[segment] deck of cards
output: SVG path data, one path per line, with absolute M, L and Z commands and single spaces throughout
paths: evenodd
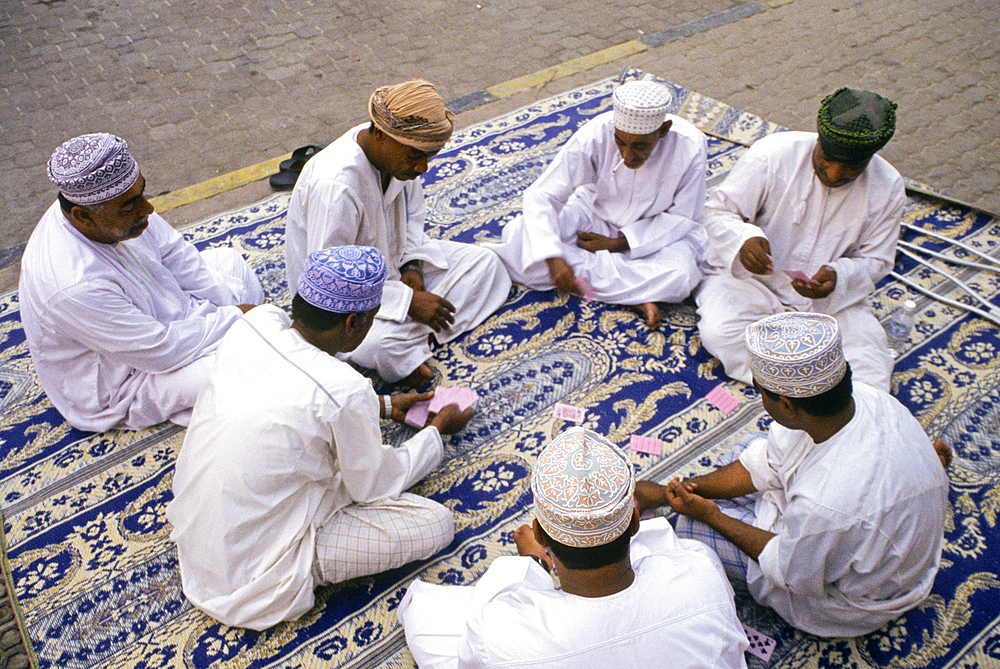
M 430 414 L 439 412 L 445 406 L 453 403 L 458 405 L 459 410 L 464 410 L 475 403 L 478 399 L 478 394 L 472 389 L 461 386 L 448 387 L 440 386 L 434 390 L 434 397 L 429 401 L 416 402 L 407 413 L 404 420 L 406 424 L 417 429 L 422 429 L 425 425 Z

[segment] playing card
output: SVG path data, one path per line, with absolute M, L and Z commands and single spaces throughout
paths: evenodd
M 730 413 L 740 404 L 739 400 L 732 395 L 725 387 L 719 385 L 707 394 L 706 398 L 726 415 Z
M 430 402 L 429 413 L 435 413 L 441 410 L 445 406 L 452 403 L 457 404 L 460 410 L 464 410 L 475 402 L 478 398 L 478 394 L 472 389 L 462 386 L 446 387 L 448 386 L 440 386 L 435 389 L 435 394 Z
M 661 440 L 641 435 L 631 434 L 629 445 L 631 449 L 636 451 L 659 456 L 662 455 L 663 442 Z
M 584 300 L 592 300 L 596 299 L 596 295 L 588 281 L 583 276 L 578 276 L 576 279 L 576 284 Z
M 556 403 L 554 406 L 553 415 L 555 418 L 577 423 L 581 423 L 584 419 L 585 413 L 584 409 L 574 406 L 561 403 Z
M 801 270 L 783 270 L 786 275 L 791 279 L 800 279 L 811 285 L 820 285 Z
M 425 425 L 429 415 L 430 401 L 424 401 L 413 404 L 404 419 L 405 423 L 417 429 L 422 429 Z
M 748 626 L 743 623 L 743 628 L 750 643 L 748 650 L 749 652 L 766 662 L 769 660 L 777 644 L 775 640 Z

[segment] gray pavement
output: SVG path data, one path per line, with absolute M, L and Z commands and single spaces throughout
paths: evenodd
M 82 0 L 4 0 L 0 12 L 0 291 L 15 287 L 18 251 L 54 194 L 43 167 L 54 146 L 75 134 L 105 130 L 127 138 L 146 176 L 150 195 L 173 191 L 282 155 L 301 145 L 329 141 L 364 118 L 364 103 L 374 86 L 420 76 L 435 82 L 445 98 L 464 106 L 492 99 L 458 115 L 462 127 L 634 66 L 794 129 L 812 130 L 819 100 L 841 84 L 871 88 L 899 102 L 898 134 L 882 152 L 903 174 L 989 211 L 1000 212 L 1000 175 L 995 157 L 1000 150 L 1000 6 L 993 0 L 778 0 L 751 2 L 732 0 L 483 0 L 365 3 L 348 1 L 124 0 L 115 4 Z M 597 67 L 550 81 L 536 77 L 524 91 L 498 99 L 483 92 L 507 81 L 638 39 L 644 50 L 631 56 L 597 58 Z M 270 190 L 264 180 L 165 214 L 176 226 L 265 196 Z

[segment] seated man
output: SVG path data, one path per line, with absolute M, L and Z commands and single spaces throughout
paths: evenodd
M 747 352 L 742 342 L 746 326 L 767 315 L 790 310 L 826 313 L 837 319 L 843 338 L 844 353 L 859 380 L 888 392 L 893 363 L 884 331 L 865 299 L 893 266 L 905 196 L 902 178 L 888 162 L 875 154 L 893 135 L 896 121 L 895 104 L 871 92 L 842 88 L 823 100 L 818 115 L 818 133 L 780 132 L 758 140 L 742 157 L 705 206 L 705 225 L 710 239 L 709 274 L 696 292 L 701 340 L 708 351 L 721 360 L 729 377 L 750 383 L 751 375 Z M 785 272 L 802 272 L 808 279 L 789 277 Z
M 541 291 L 554 288 L 583 295 L 589 286 L 595 299 L 612 304 L 638 305 L 650 329 L 659 327 L 662 314 L 656 302 L 678 302 L 686 298 L 702 278 L 699 262 L 704 258 L 707 238 L 701 222 L 706 186 L 706 138 L 696 127 L 681 118 L 666 114 L 672 99 L 668 89 L 649 81 L 633 81 L 616 88 L 613 95 L 613 110 L 586 122 L 566 143 L 540 177 L 523 194 L 523 215 L 510 221 L 503 230 L 503 245 L 493 245 L 514 280 Z
M 687 518 L 678 519 L 677 534 L 699 538 L 716 548 L 735 586 L 745 588 L 760 603 L 771 607 L 794 628 L 825 637 L 851 637 L 868 634 L 921 603 L 930 592 L 940 562 L 949 483 L 941 465 L 949 462 L 951 451 L 940 439 L 933 447 L 917 422 L 894 397 L 863 383 L 852 384 L 851 370 L 842 353 L 837 321 L 829 315 L 783 312 L 750 325 L 745 338 L 755 382 L 765 409 L 774 421 L 767 435 L 752 435 L 736 460 L 706 475 L 662 485 L 640 481 L 635 492 L 641 510 L 667 504 Z M 762 494 L 720 507 L 709 499 L 732 499 L 758 492 Z
M 360 244 L 376 247 L 385 255 L 389 273 L 382 306 L 366 340 L 344 359 L 374 370 L 385 380 L 422 388 L 433 377 L 426 361 L 431 355 L 430 337 L 443 344 L 479 324 L 507 300 L 511 282 L 498 258 L 491 252 L 474 245 L 431 239 L 424 233 L 425 203 L 419 176 L 428 169 L 428 161 L 449 141 L 455 119 L 432 84 L 418 80 L 376 89 L 369 102 L 370 124 L 356 126 L 309 160 L 298 179 L 290 200 L 286 229 L 286 265 L 289 289 L 293 294 L 308 253 L 332 246 Z
M 228 248 L 199 252 L 156 213 L 144 195 L 145 181 L 124 140 L 104 133 L 77 136 L 58 147 L 48 161 L 48 175 L 60 192 L 57 200 L 42 217 L 24 249 L 19 284 L 20 315 L 35 371 L 50 400 L 71 425 L 81 430 L 104 431 L 113 428 L 142 429 L 168 419 L 184 426 L 211 365 L 213 352 L 228 328 L 264 297 L 260 282 L 237 250 Z
M 587 667 L 692 667 L 734 668 L 746 666 L 743 652 L 749 645 L 736 613 L 732 592 L 717 556 L 699 542 L 678 538 L 664 518 L 640 522 L 633 503 L 634 477 L 629 459 L 621 450 L 597 434 L 576 426 L 556 438 L 539 455 L 531 479 L 536 520 L 513 532 L 520 557 L 497 557 L 475 586 L 442 586 L 413 581 L 397 611 L 410 649 L 420 669 L 508 667 L 568 668 Z M 553 564 L 562 589 L 555 584 L 549 572 Z
M 314 605 L 313 588 L 387 570 L 432 555 L 452 541 L 453 514 L 440 503 L 404 492 L 442 462 L 442 435 L 461 430 L 472 416 L 472 408 L 461 412 L 451 403 L 429 419 L 427 426 L 398 448 L 382 444 L 379 416 L 402 422 L 409 407 L 432 393 L 377 397 L 369 380 L 334 355 L 352 350 L 363 341 L 379 309 L 386 268 L 382 255 L 371 247 L 343 247 L 311 253 L 292 305 L 292 319 L 276 306 L 259 306 L 233 327 L 220 346 L 217 361 L 198 401 L 172 478 L 174 499 L 166 509 L 177 545 L 184 594 L 201 610 L 224 624 L 260 630 L 300 616 Z

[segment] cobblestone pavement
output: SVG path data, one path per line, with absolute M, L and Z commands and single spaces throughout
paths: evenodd
M 460 127 L 606 76 L 630 64 L 792 128 L 812 130 L 819 99 L 841 84 L 872 88 L 899 102 L 898 134 L 882 152 L 903 174 L 985 209 L 1000 212 L 1000 178 L 995 157 L 1000 151 L 1000 8 L 995 0 L 636 0 L 477 0 L 368 3 L 346 0 L 176 1 L 5 0 L 0 7 L 0 245 L 0 291 L 14 287 L 20 246 L 55 195 L 43 167 L 56 144 L 78 133 L 106 130 L 127 138 L 143 169 L 152 195 L 185 187 L 281 155 L 300 145 L 329 141 L 364 118 L 364 103 L 374 86 L 420 76 L 436 82 L 446 100 L 472 100 L 488 88 L 588 54 L 610 54 L 589 70 L 550 81 L 459 114 Z M 265 181 L 166 214 L 175 225 L 267 195 Z M 644 50 L 621 58 L 607 48 L 636 43 Z

